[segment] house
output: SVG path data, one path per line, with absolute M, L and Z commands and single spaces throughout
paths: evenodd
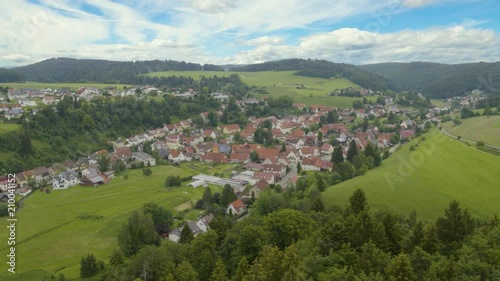
M 9 187 L 9 184 L 10 182 L 8 177 L 3 177 L 1 178 L 0 179 L 0 190 L 3 192 L 7 191 Z
M 321 148 L 321 154 L 324 155 L 332 155 L 333 153 L 334 147 L 329 143 L 324 143 Z
M 156 164 L 156 159 L 152 156 L 146 153 L 142 152 L 134 152 L 132 156 L 132 157 L 134 160 L 143 162 L 145 167 L 150 166 L 155 166 Z
M 249 153 L 233 153 L 230 155 L 229 162 L 232 163 L 245 163 L 245 164 L 249 162 L 250 160 Z
M 261 172 L 259 171 L 255 171 L 252 177 L 253 179 L 258 180 L 264 180 L 270 184 L 276 183 L 275 182 L 275 178 L 274 174 L 270 173 Z
M 226 213 L 229 214 L 236 215 L 234 216 L 240 215 L 246 211 L 246 205 L 240 200 L 242 199 L 237 199 L 237 200 L 231 203 L 227 208 Z
M 16 181 L 17 185 L 19 188 L 23 188 L 27 186 L 28 183 L 27 178 L 24 174 L 25 173 L 16 173 Z
M 303 158 L 309 158 L 317 156 L 319 156 L 318 150 L 317 147 L 302 147 L 299 151 L 299 155 Z
M 307 158 L 302 160 L 301 162 L 302 170 L 307 171 L 320 171 L 323 164 L 321 160 L 317 158 Z
M 188 160 L 188 159 L 182 150 L 171 150 L 169 155 L 167 159 L 173 162 L 191 161 L 192 160 Z
M 45 181 L 46 182 L 50 180 L 50 174 L 48 169 L 44 167 L 38 167 L 34 169 L 33 168 L 32 172 L 36 183 L 41 183 Z
M 52 105 L 56 102 L 54 97 L 52 96 L 44 96 L 42 100 L 42 103 L 46 105 Z
M 79 170 L 79 166 L 77 162 L 70 160 L 68 160 L 63 163 L 67 170 L 70 171 L 77 172 Z
M 116 158 L 126 162 L 130 159 L 131 159 L 133 155 L 131 149 L 128 147 L 121 147 L 119 148 L 115 148 L 113 155 L 117 157 Z
M 101 172 L 97 169 L 93 168 L 88 168 L 82 171 L 82 173 L 81 184 L 87 186 L 94 186 L 94 187 L 108 183 L 110 180 Z
M 274 175 L 276 179 L 277 178 L 282 178 L 286 173 L 286 169 L 284 165 L 267 164 L 263 164 L 263 170 L 261 170 L 265 173 L 270 173 Z
M 207 232 L 210 227 L 209 225 L 210 223 L 214 218 L 213 214 L 209 213 L 211 214 L 209 214 L 205 216 L 200 218 L 196 223 L 196 224 L 201 231 L 203 232 Z
M 240 128 L 238 124 L 233 124 L 231 125 L 226 125 L 222 127 L 222 132 L 225 134 L 233 134 L 240 131 Z
M 168 239 L 173 242 L 178 243 L 180 240 L 180 235 L 181 237 L 180 230 L 181 229 L 175 228 L 177 229 L 173 229 L 168 235 Z
M 407 129 L 409 130 L 401 130 L 400 133 L 400 138 L 402 139 L 404 138 L 409 139 L 415 135 L 415 130 L 411 129 Z
M 261 193 L 265 191 L 265 190 L 269 185 L 270 184 L 266 181 L 264 180 L 260 180 L 254 184 L 250 190 L 250 195 L 255 198 L 258 198 Z
M 229 161 L 229 160 L 224 153 L 209 152 L 206 154 L 201 156 L 200 159 L 202 162 L 211 163 L 215 163 L 219 164 L 228 163 Z
M 76 173 L 72 171 L 64 171 L 56 176 L 53 180 L 53 184 L 52 185 L 54 190 L 59 189 L 66 189 L 69 187 L 77 185 L 79 182 L 78 178 Z

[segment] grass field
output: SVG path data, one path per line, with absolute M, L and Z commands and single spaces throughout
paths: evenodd
M 446 107 L 450 107 L 451 105 L 452 104 L 445 101 L 447 100 L 437 99 L 431 99 L 431 103 L 437 107 L 440 108 Z
M 92 87 L 96 87 L 100 89 L 103 89 L 108 86 L 115 86 L 119 89 L 123 89 L 123 87 L 129 85 L 121 84 L 109 84 L 87 83 L 49 83 L 29 82 L 23 83 L 0 83 L 0 86 L 8 86 L 14 88 L 23 88 L 42 89 L 49 88 L 54 89 L 58 89 L 63 87 L 67 87 L 72 90 L 76 90 L 83 86 Z
M 462 124 L 457 126 L 454 125 L 453 122 L 447 122 L 443 124 L 443 127 L 449 132 L 454 135 L 459 136 L 473 140 L 478 141 L 482 141 L 488 144 L 500 146 L 500 115 L 490 116 L 491 117 L 483 116 L 475 117 L 462 120 Z
M 416 150 L 410 153 L 409 149 L 410 145 L 404 145 L 399 151 L 383 162 L 382 166 L 368 172 L 364 175 L 328 188 L 323 194 L 323 198 L 327 206 L 338 204 L 344 205 L 348 203 L 348 199 L 356 189 L 360 188 L 365 191 L 371 209 L 388 209 L 406 214 L 416 209 L 418 217 L 432 220 L 444 214 L 444 210 L 452 199 L 456 199 L 475 216 L 482 217 L 490 216 L 500 212 L 499 204 L 500 198 L 500 158 L 465 145 L 444 135 L 435 129 L 427 135 L 427 139 L 418 146 Z
M 290 96 L 294 98 L 296 102 L 303 103 L 307 105 L 321 105 L 334 106 L 343 108 L 352 106 L 352 102 L 361 98 L 355 98 L 335 96 L 329 96 L 329 93 L 334 90 L 351 87 L 358 88 L 359 86 L 344 78 L 338 79 L 325 79 L 292 75 L 294 71 L 244 72 L 215 72 L 193 71 L 169 71 L 167 72 L 157 72 L 147 74 L 150 76 L 189 76 L 199 80 L 201 76 L 228 76 L 232 74 L 238 74 L 244 83 L 251 87 L 254 86 L 258 88 L 264 88 L 270 93 L 261 96 Z M 304 85 L 305 89 L 297 89 L 298 84 Z M 377 98 L 371 97 L 374 101 Z
M 16 272 L 24 272 L 39 268 L 51 273 L 62 273 L 67 277 L 76 279 L 79 275 L 79 266 L 81 257 L 88 253 L 92 253 L 99 259 L 107 261 L 110 254 L 117 246 L 116 236 L 121 226 L 127 219 L 130 212 L 141 208 L 145 203 L 154 202 L 173 211 L 179 206 L 195 203 L 203 194 L 203 188 L 194 189 L 187 187 L 174 188 L 170 191 L 164 187 L 165 178 L 169 175 L 190 176 L 198 173 L 186 169 L 170 166 L 158 166 L 152 168 L 153 172 L 152 176 L 148 177 L 143 176 L 141 170 L 127 170 L 129 177 L 126 181 L 122 176 L 116 178 L 109 184 L 97 188 L 85 187 L 72 187 L 66 190 L 57 190 L 48 194 L 38 191 L 28 197 L 24 202 L 24 208 L 17 213 L 17 249 L 16 253 L 18 257 Z M 102 218 L 82 219 L 78 217 L 87 214 L 94 214 Z M 2 245 L 0 255 L 5 257 L 7 253 L 6 243 Z M 1 231 L 0 240 L 6 241 L 7 237 L 6 231 Z M 0 272 L 6 272 L 6 263 L 1 263 Z M 5 226 L 7 223 L 5 219 L 0 219 L 1 225 Z M 216 172 L 220 167 L 216 167 L 206 172 Z M 220 187 L 211 187 L 217 191 L 221 191 Z
M 13 131 L 14 131 L 21 127 L 20 126 L 19 124 L 5 123 L 0 123 L 0 134 L 2 134 Z

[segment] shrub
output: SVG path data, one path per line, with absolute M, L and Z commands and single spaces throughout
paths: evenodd
M 479 147 L 481 146 L 485 146 L 485 143 L 482 141 L 478 141 L 476 145 Z
M 411 145 L 410 147 L 410 151 L 415 151 L 415 149 L 416 149 L 414 145 Z

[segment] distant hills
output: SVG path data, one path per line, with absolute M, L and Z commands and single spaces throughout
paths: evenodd
M 475 89 L 483 90 L 488 93 L 500 93 L 500 62 L 488 63 L 484 62 L 452 65 L 424 62 L 398 63 L 382 63 L 357 66 L 343 63 L 336 63 L 324 60 L 304 59 L 288 59 L 248 65 L 226 65 L 220 66 L 208 64 L 203 65 L 181 61 L 159 60 L 128 62 L 86 59 L 54 58 L 29 65 L 10 69 L 0 69 L 0 82 L 16 82 L 29 81 L 63 83 L 114 83 L 135 84 L 143 82 L 138 78 L 140 74 L 161 71 L 222 71 L 226 70 L 255 72 L 262 71 L 295 71 L 294 75 L 323 78 L 346 78 L 360 86 L 374 90 L 415 91 L 432 98 L 445 98 L 464 94 Z
M 426 96 L 433 98 L 445 98 L 459 95 L 463 95 L 467 92 L 477 89 L 490 93 L 495 93 L 500 91 L 500 62 L 488 63 L 482 62 L 478 63 L 456 64 L 452 65 L 424 62 L 412 62 L 410 63 L 384 63 L 365 65 L 359 67 L 365 70 L 380 75 L 384 77 L 394 84 L 397 88 L 421 92 Z

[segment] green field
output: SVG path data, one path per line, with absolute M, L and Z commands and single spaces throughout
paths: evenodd
M 413 210 L 417 211 L 418 217 L 426 219 L 434 219 L 444 214 L 444 210 L 452 199 L 456 199 L 475 216 L 482 217 L 490 216 L 500 212 L 499 204 L 500 200 L 500 158 L 465 145 L 460 142 L 446 136 L 435 129 L 430 133 L 426 135 L 427 139 L 418 146 L 416 150 L 410 153 L 408 144 L 403 146 L 400 150 L 383 162 L 382 166 L 369 171 L 366 175 L 330 187 L 323 193 L 323 198 L 327 207 L 336 204 L 345 205 L 355 189 L 361 188 L 365 191 L 369 203 L 372 209 L 388 209 L 407 214 Z
M 431 99 L 431 103 L 437 107 L 440 108 L 446 107 L 450 107 L 451 105 L 452 104 L 445 101 L 447 100 L 437 99 Z
M 149 177 L 143 176 L 141 170 L 127 170 L 129 177 L 126 181 L 122 176 L 115 178 L 111 183 L 97 188 L 87 187 L 72 187 L 66 190 L 56 190 L 48 194 L 38 191 L 28 197 L 24 202 L 24 208 L 17 213 L 17 237 L 16 253 L 18 257 L 16 271 L 23 272 L 39 268 L 51 273 L 62 273 L 67 277 L 76 279 L 79 275 L 79 268 L 81 256 L 91 252 L 99 259 L 107 261 L 110 254 L 117 246 L 116 236 L 121 226 L 127 219 L 130 212 L 141 208 L 145 203 L 154 202 L 171 210 L 180 211 L 193 205 L 203 194 L 203 188 L 194 189 L 187 187 L 179 187 L 169 191 L 164 186 L 165 177 L 169 175 L 190 176 L 198 173 L 186 169 L 169 166 L 157 166 L 152 168 L 154 174 Z M 103 218 L 85 219 L 78 218 L 86 214 L 94 214 Z M 0 241 L 7 241 L 7 232 L 3 230 L 0 234 Z M 4 242 L 0 252 L 3 257 L 8 253 Z M 0 267 L 1 273 L 6 272 L 6 264 L 2 263 Z M 212 173 L 225 166 L 221 166 L 206 171 Z M 3 227 L 7 224 L 5 218 L 0 220 Z
M 21 127 L 20 126 L 19 124 L 7 123 L 0 123 L 0 134 L 2 134 L 13 131 L 14 131 Z
M 482 141 L 486 143 L 491 145 L 500 146 L 500 115 L 490 116 L 491 117 L 483 116 L 475 117 L 462 120 L 462 124 L 457 126 L 454 125 L 453 122 L 447 122 L 443 124 L 443 127 L 450 133 L 456 136 L 461 136 L 465 138 L 477 141 Z
M 202 76 L 228 76 L 232 74 L 238 74 L 244 83 L 251 87 L 264 88 L 269 92 L 269 95 L 265 94 L 261 96 L 292 96 L 296 102 L 303 103 L 307 105 L 319 105 L 334 106 L 343 108 L 352 106 L 353 101 L 362 98 L 355 98 L 335 96 L 329 96 L 329 93 L 334 90 L 351 87 L 359 88 L 359 86 L 344 78 L 338 79 L 325 79 L 292 75 L 294 71 L 274 71 L 252 72 L 215 72 L 193 71 L 169 71 L 165 72 L 158 72 L 150 73 L 147 75 L 160 77 L 169 76 L 188 76 L 198 80 Z M 297 89 L 298 84 L 304 85 L 305 89 Z M 370 96 L 370 99 L 375 100 L 376 98 Z
M 58 89 L 63 87 L 67 87 L 74 91 L 81 87 L 96 87 L 100 89 L 103 89 L 108 86 L 116 86 L 119 90 L 129 85 L 123 84 L 110 84 L 88 83 L 50 83 L 28 82 L 24 83 L 0 83 L 0 86 L 8 86 L 14 88 L 23 88 L 42 89 L 49 88 L 54 89 Z

